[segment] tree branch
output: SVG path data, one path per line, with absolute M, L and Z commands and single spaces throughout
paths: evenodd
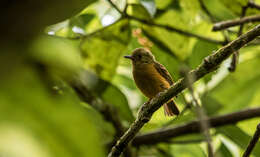
M 123 136 L 119 139 L 110 152 L 108 156 L 111 157 L 118 157 L 128 144 L 135 136 L 143 126 L 144 124 L 148 122 L 155 111 L 157 110 L 165 103 L 170 99 L 178 94 L 188 87 L 184 78 L 180 78 L 175 84 L 165 91 L 160 94 L 160 96 L 157 96 L 150 101 L 144 104 L 141 108 L 137 118 L 131 125 L 129 129 L 125 132 Z M 260 24 L 253 29 L 249 31 L 235 40 L 228 44 L 209 56 L 205 58 L 203 62 L 195 69 L 189 72 L 187 76 L 193 76 L 195 77 L 192 84 L 207 74 L 217 69 L 219 65 L 233 53 L 233 52 L 238 50 L 249 42 L 256 38 L 260 33 Z
M 217 23 L 215 23 L 212 30 L 215 31 L 223 30 L 224 29 L 235 26 L 240 25 L 245 23 L 254 22 L 260 21 L 260 15 L 252 15 L 254 16 L 249 16 L 237 19 L 224 21 Z
M 250 0 L 248 2 L 249 5 L 247 5 L 251 8 L 259 9 L 260 11 L 260 5 L 254 3 L 254 1 Z
M 126 16 L 127 18 L 137 21 L 149 26 L 153 26 L 165 29 L 169 31 L 177 33 L 184 36 L 196 38 L 200 40 L 206 41 L 212 43 L 224 45 L 226 43 L 225 41 L 221 41 L 217 40 L 202 36 L 189 32 L 176 28 L 175 27 L 163 24 L 154 23 L 154 22 L 143 19 L 138 18 L 133 16 L 127 15 Z
M 234 72 L 236 70 L 237 64 L 239 61 L 239 51 L 236 51 L 232 56 L 232 60 L 230 65 L 228 69 L 230 72 Z M 249 0 L 247 5 L 242 7 L 242 9 L 240 19 L 242 19 L 246 14 L 247 8 L 248 10 L 249 2 L 250 2 Z M 239 32 L 238 30 L 237 36 L 240 36 L 243 32 L 243 30 L 244 24 L 241 24 L 239 28 Z
M 195 120 L 182 125 L 177 126 L 172 128 L 165 129 L 163 130 L 159 129 L 156 131 L 149 133 L 144 134 L 142 135 L 138 135 L 133 141 L 133 145 L 135 146 L 156 144 L 162 142 L 167 142 L 171 138 L 189 134 L 198 133 L 200 132 L 200 125 L 198 120 Z M 244 110 L 232 113 L 208 118 L 208 121 L 210 125 L 210 128 L 220 127 L 223 126 L 237 123 L 238 122 L 260 116 L 260 107 L 257 108 Z
M 180 145 L 184 144 L 199 143 L 205 142 L 205 139 L 193 139 L 189 140 L 184 140 L 180 141 L 182 140 L 170 141 L 169 140 L 164 142 L 171 144 L 176 144 Z
M 250 142 L 246 150 L 243 155 L 243 157 L 249 157 L 252 151 L 259 139 L 260 135 L 260 122 L 257 126 L 256 130 L 253 137 Z

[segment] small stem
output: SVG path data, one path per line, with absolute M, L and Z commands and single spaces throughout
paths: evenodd
M 214 24 L 213 29 L 213 31 L 217 31 L 229 28 L 229 27 L 233 27 L 239 25 L 251 22 L 256 22 L 260 21 L 260 15 L 252 15 L 254 16 L 249 16 L 237 19 L 224 21 L 220 22 Z
M 232 56 L 232 60 L 230 65 L 228 69 L 230 72 L 234 72 L 236 69 L 237 65 L 239 61 L 239 51 L 235 51 L 233 55 Z M 247 8 L 248 10 L 249 0 L 248 3 L 246 6 L 242 7 L 242 9 L 240 19 L 242 19 L 246 14 Z M 238 36 L 242 35 L 244 24 L 241 24 L 239 28 L 239 30 L 237 36 Z
M 124 13 L 111 1 L 113 0 L 107 0 L 114 9 L 116 9 L 122 16 Z
M 259 139 L 260 135 L 260 123 L 259 123 L 256 128 L 256 130 L 253 136 L 253 137 L 250 142 L 246 150 L 243 155 L 243 157 L 249 157 L 251 153 Z
M 260 5 L 256 4 L 255 4 L 253 0 L 249 0 L 248 4 L 250 5 L 247 5 L 251 8 L 254 8 L 260 10 Z
M 189 71 L 187 67 L 183 67 L 181 72 L 184 77 L 185 77 L 187 81 L 187 85 L 191 95 L 193 101 L 195 105 L 195 108 L 196 114 L 198 118 L 200 126 L 200 129 L 206 140 L 207 144 L 208 152 L 208 156 L 210 157 L 214 157 L 214 155 L 213 146 L 211 141 L 212 141 L 209 131 L 209 127 L 210 128 L 208 119 L 207 114 L 206 116 L 204 109 L 200 106 L 202 106 L 200 102 L 196 96 L 195 97 L 195 92 L 193 86 L 192 87 L 192 82 L 194 82 L 195 76 L 193 75 L 188 75 L 188 71 Z

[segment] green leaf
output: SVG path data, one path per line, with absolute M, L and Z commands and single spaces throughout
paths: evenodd
M 217 50 L 218 46 L 218 45 L 204 41 L 202 41 L 198 40 L 195 44 L 192 50 L 192 51 L 191 55 L 187 58 L 189 64 L 191 68 L 194 68 L 198 66 L 202 62 L 204 58 L 213 53 L 214 50 Z M 203 78 L 205 82 L 207 82 L 211 80 L 212 74 L 208 74 Z
M 98 96 L 103 99 L 103 101 L 111 105 L 114 105 L 117 109 L 119 116 L 124 120 L 129 121 L 127 122 L 132 122 L 134 119 L 132 112 L 128 104 L 128 102 L 124 94 L 115 86 L 109 82 L 102 79 L 101 79 L 93 73 L 86 71 L 83 72 L 85 73 L 82 73 L 81 79 L 88 88 Z
M 136 85 L 134 84 L 134 80 L 133 80 L 130 78 L 124 75 L 117 74 L 117 76 L 116 74 L 113 80 L 113 82 L 116 86 L 117 84 L 122 85 L 132 90 L 135 90 L 136 89 Z
M 103 157 L 104 155 L 103 148 L 100 142 L 100 137 L 90 116 L 84 109 L 76 97 L 70 93 L 56 94 L 48 88 L 47 89 L 43 82 L 44 78 L 39 75 L 38 69 L 32 68 L 33 66 L 25 64 L 18 64 L 24 62 L 17 62 L 9 67 L 12 69 L 7 77 L 3 77 L 0 83 L 1 87 L 0 92 L 0 128 L 1 136 L 0 148 L 1 152 L 5 152 L 11 156 L 40 156 L 46 154 L 46 156 L 61 156 L 65 157 L 86 156 L 92 156 Z M 19 145 L 19 147 L 15 147 L 15 145 Z M 21 145 L 23 149 L 19 149 Z
M 202 100 L 203 107 L 207 113 L 207 115 L 213 115 L 217 114 L 219 110 L 224 106 L 221 104 L 215 99 L 209 96 L 205 95 L 201 97 L 201 102 Z
M 147 10 L 151 17 L 155 17 L 154 16 L 156 12 L 156 5 L 154 0 L 140 0 L 140 2 L 146 10 Z
M 219 0 L 222 4 L 236 15 L 239 16 L 241 15 L 243 5 L 244 6 L 246 6 L 248 1 L 246 0 L 235 0 L 229 1 L 223 0 Z
M 145 19 L 151 19 L 152 15 L 150 13 L 143 5 L 139 4 L 132 4 L 128 6 L 127 9 L 127 14 L 138 18 Z
M 192 52 L 188 59 L 189 65 L 190 65 L 192 69 L 193 68 L 197 67 L 202 61 L 205 57 L 213 53 L 214 50 L 217 50 L 218 46 L 218 45 L 211 43 L 209 43 L 205 41 L 197 41 L 194 46 L 192 50 Z
M 247 134 L 239 128 L 235 126 L 225 126 L 227 127 L 218 128 L 217 131 L 226 136 L 234 142 L 244 150 L 246 149 L 252 137 Z M 256 156 L 259 156 L 260 154 L 260 144 L 258 143 L 257 143 L 252 153 L 253 154 Z
M 250 59 L 246 60 L 240 64 L 239 64 L 237 69 L 235 73 L 230 73 L 214 88 L 210 91 L 209 91 L 207 95 L 210 96 L 219 102 L 219 103 L 224 105 L 220 112 L 222 112 L 228 113 L 226 112 L 231 112 L 244 108 L 250 105 L 254 97 L 258 92 L 258 88 L 260 84 L 259 80 L 260 76 L 260 72 L 256 70 L 255 71 L 255 67 L 258 67 L 260 63 L 260 57 L 258 56 L 254 56 L 252 50 L 251 52 L 245 55 L 241 55 L 240 59 L 246 58 L 246 56 L 251 55 L 253 55 Z
M 155 0 L 155 1 L 157 8 L 161 9 L 165 8 L 170 5 L 174 2 L 179 2 L 177 0 L 171 1 L 173 0 L 165 0 L 163 1 L 159 0 Z
M 63 77 L 71 77 L 71 75 L 76 74 L 79 70 L 83 64 L 80 54 L 80 53 L 77 47 L 78 46 L 78 42 L 72 41 L 70 40 L 57 37 L 53 37 L 44 35 L 37 38 L 31 45 L 29 49 L 29 54 L 35 61 L 44 65 L 48 67 L 48 71 L 49 70 L 56 75 L 59 75 Z
M 70 20 L 70 27 L 73 28 L 75 26 L 83 29 L 84 31 L 86 27 L 90 22 L 90 21 L 94 19 L 95 15 L 96 14 L 90 13 L 85 13 L 87 14 L 82 14 L 75 17 L 72 17 Z
M 128 20 L 121 20 L 105 29 L 99 32 L 92 36 L 84 38 L 81 45 L 82 50 L 85 57 L 85 64 L 87 68 L 93 71 L 100 77 L 103 79 L 107 80 L 111 80 L 115 73 L 116 69 L 118 65 L 118 61 L 122 54 L 126 48 L 128 41 L 130 38 L 130 30 L 128 22 Z
M 101 113 L 96 110 L 89 105 L 87 104 L 83 104 L 84 108 L 85 106 L 85 111 L 91 118 L 91 120 L 97 129 L 99 135 L 102 140 L 101 144 L 105 145 L 109 143 L 114 140 L 115 130 L 114 126 L 109 122 L 105 121 L 103 115 L 101 115 Z
M 147 32 L 149 32 L 150 36 L 156 37 L 156 39 L 162 43 L 164 43 L 165 47 L 169 47 L 167 48 L 172 52 L 170 53 L 175 53 L 172 55 L 178 56 L 176 57 L 182 60 L 188 56 L 188 52 L 192 49 L 194 41 L 192 38 L 187 37 L 177 34 L 173 32 L 170 32 L 162 28 L 158 28 L 149 26 L 144 26 L 143 30 L 144 29 Z
M 46 31 L 49 33 L 53 33 L 57 36 L 67 37 L 71 38 L 75 38 L 85 34 L 88 32 L 89 32 L 89 27 L 91 27 L 91 23 L 94 23 L 91 21 L 96 21 L 97 19 L 96 14 L 92 12 L 88 12 L 86 13 L 80 14 L 65 21 L 47 27 Z M 97 27 L 97 25 L 94 26 Z
M 172 145 L 171 148 L 171 154 L 174 156 L 180 154 L 181 154 L 182 157 L 196 157 L 194 156 L 202 157 L 206 157 L 206 155 L 200 146 L 196 144 L 186 144 L 184 145 Z
M 222 157 L 233 157 L 232 153 L 231 153 L 224 143 L 221 143 L 221 144 L 217 151 L 216 150 L 216 154 L 213 156 Z
M 212 15 L 218 19 L 220 21 L 231 19 L 237 18 L 236 17 L 233 12 L 222 3 L 221 4 L 220 0 L 203 0 L 204 3 Z M 213 8 L 215 9 L 210 9 Z M 232 2 L 233 4 L 233 1 Z

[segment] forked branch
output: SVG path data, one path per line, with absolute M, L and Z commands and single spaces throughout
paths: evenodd
M 172 86 L 164 92 L 159 96 L 157 96 L 150 101 L 146 103 L 141 108 L 137 118 L 131 125 L 129 129 L 125 132 L 123 136 L 119 139 L 110 152 L 108 156 L 111 157 L 118 157 L 129 143 L 136 135 L 143 126 L 143 125 L 149 121 L 154 112 L 160 108 L 166 102 L 173 97 L 176 96 L 185 89 L 187 88 L 187 79 L 181 78 Z M 193 79 L 191 83 L 195 82 L 207 74 L 217 69 L 219 65 L 233 53 L 233 52 L 238 50 L 254 39 L 260 35 L 260 24 L 254 28 L 236 39 L 225 46 L 216 51 L 212 54 L 206 57 L 202 63 L 195 69 L 189 72 L 186 76 L 194 76 L 194 81 Z

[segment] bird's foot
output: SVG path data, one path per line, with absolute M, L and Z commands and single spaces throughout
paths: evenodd
M 157 97 L 159 97 L 164 94 L 164 90 L 163 92 L 159 92 L 156 96 Z

